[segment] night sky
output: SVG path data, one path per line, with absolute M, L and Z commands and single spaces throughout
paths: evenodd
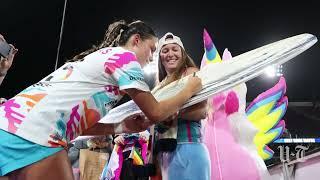
M 59 67 L 68 59 L 99 42 L 103 39 L 104 32 L 108 25 L 118 19 L 133 20 L 140 19 L 151 25 L 160 37 L 169 31 L 181 37 L 187 51 L 199 65 L 203 52 L 202 32 L 205 27 L 209 33 L 221 55 L 224 48 L 228 48 L 234 56 L 281 39 L 303 33 L 310 33 L 320 37 L 320 11 L 314 2 L 302 1 L 298 4 L 294 2 L 283 3 L 267 1 L 259 1 L 252 3 L 225 1 L 155 1 L 103 1 L 93 0 L 89 1 L 73 0 L 68 0 L 64 28 L 61 50 L 59 58 Z M 10 98 L 25 88 L 41 79 L 54 70 L 58 42 L 64 4 L 64 0 L 42 1 L 37 0 L 29 1 L 10 0 L 1 2 L 0 9 L 1 22 L 0 27 L 0 33 L 5 36 L 8 42 L 13 43 L 19 50 L 13 65 L 0 90 L 0 96 Z M 287 95 L 290 102 L 319 100 L 320 90 L 319 70 L 320 58 L 319 42 L 317 44 L 291 61 L 283 65 L 283 73 L 287 81 Z M 277 82 L 278 78 L 270 78 L 262 75 L 246 83 L 248 87 L 248 101 L 250 101 L 260 93 L 271 87 Z M 320 122 L 318 122 L 319 128 L 313 131 L 320 131 Z

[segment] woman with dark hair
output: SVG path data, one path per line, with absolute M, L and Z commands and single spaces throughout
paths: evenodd
M 78 55 L 61 67 L 37 83 L 29 87 L 0 106 L 0 176 L 8 175 L 11 179 L 72 179 L 73 177 L 66 150 L 62 149 L 72 140 L 81 135 L 102 135 L 126 132 L 138 132 L 144 130 L 152 123 L 163 121 L 169 116 L 175 113 L 190 97 L 201 89 L 201 80 L 197 77 L 191 77 L 186 88 L 182 90 L 180 94 L 171 99 L 157 102 L 150 92 L 148 87 L 143 78 L 142 67 L 147 64 L 155 50 L 157 39 L 153 30 L 142 21 L 136 21 L 128 24 L 124 21 L 118 21 L 109 26 L 102 43 Z M 146 116 L 134 115 L 117 124 L 103 124 L 98 122 L 121 98 L 124 94 L 128 94 L 140 108 Z

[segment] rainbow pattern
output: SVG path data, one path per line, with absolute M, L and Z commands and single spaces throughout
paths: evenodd
M 120 145 L 116 144 L 114 147 L 113 151 L 109 160 L 108 164 L 106 164 L 101 175 L 100 179 L 104 180 L 105 179 L 116 180 L 120 179 L 120 177 L 122 166 L 124 159 L 123 154 L 123 150 L 129 147 L 131 147 L 131 152 L 128 158 L 131 158 L 133 161 L 133 165 L 144 165 L 147 161 L 148 142 L 145 141 L 141 139 L 137 138 L 129 139 L 131 138 L 126 138 L 124 144 L 125 145 Z M 137 144 L 139 144 L 139 148 L 136 147 Z
M 203 58 L 201 62 L 201 67 L 205 66 L 207 64 L 213 63 L 220 62 L 222 61 L 220 56 L 214 44 L 213 43 L 211 38 L 208 33 L 206 29 L 204 29 L 203 36 L 204 48 L 205 52 L 203 56 Z
M 259 95 L 258 97 L 254 99 L 252 103 L 246 108 L 247 117 L 252 123 L 259 131 L 255 137 L 254 142 L 257 147 L 259 155 L 265 160 L 272 158 L 274 152 L 266 145 L 272 142 L 279 138 L 282 134 L 285 128 L 285 123 L 282 119 L 286 111 L 288 104 L 288 98 L 284 95 L 286 91 L 286 84 L 285 80 L 282 76 L 278 83 L 272 88 Z

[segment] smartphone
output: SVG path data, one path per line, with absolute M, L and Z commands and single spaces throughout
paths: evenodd
M 11 50 L 11 46 L 6 42 L 4 41 L 0 41 L 0 54 L 1 56 L 6 58 L 8 57 Z

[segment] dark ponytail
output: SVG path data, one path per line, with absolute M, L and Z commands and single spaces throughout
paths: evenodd
M 124 20 L 120 20 L 109 25 L 107 30 L 105 33 L 104 39 L 99 45 L 95 45 L 91 48 L 73 57 L 69 62 L 72 61 L 81 61 L 85 58 L 84 57 L 100 49 L 107 47 L 111 47 L 124 46 L 128 41 L 131 36 L 135 34 L 139 34 L 142 40 L 148 39 L 149 38 L 156 37 L 156 36 L 152 28 L 145 24 L 144 22 L 140 21 L 135 21 L 129 24 L 127 24 Z

